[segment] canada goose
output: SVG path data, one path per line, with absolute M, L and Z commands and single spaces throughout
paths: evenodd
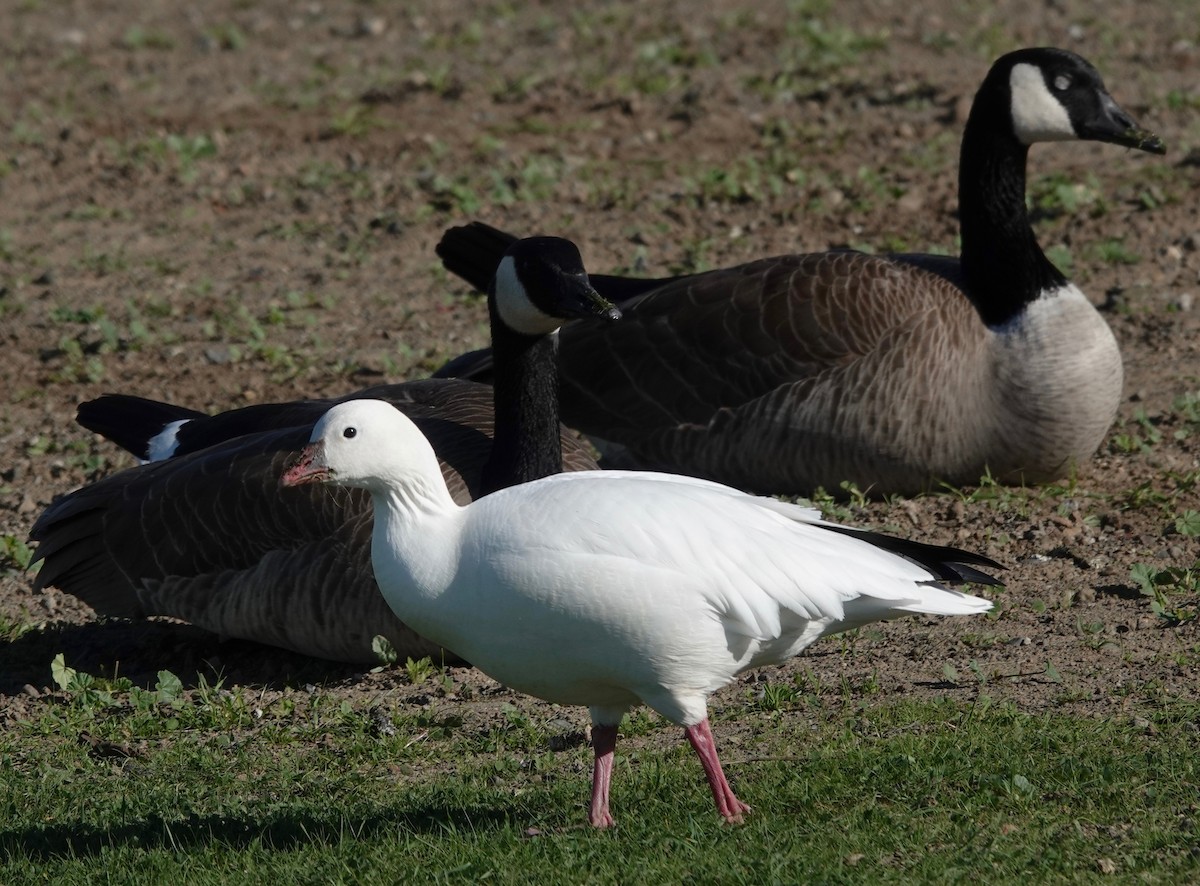
M 785 661 L 824 635 L 911 613 L 954 615 L 986 612 L 990 601 L 943 587 L 938 580 L 999 583 L 971 565 L 999 567 L 986 557 L 825 523 L 815 511 L 689 477 L 622 471 L 564 474 L 505 489 L 462 507 L 449 496 L 430 445 L 412 423 L 382 402 L 361 400 L 336 406 L 315 425 L 312 442 L 281 479 L 288 486 L 318 481 L 369 491 L 375 512 L 371 556 L 380 589 L 397 616 L 423 634 L 455 650 L 506 686 L 558 703 L 590 707 L 595 758 L 589 821 L 600 828 L 614 824 L 607 801 L 618 726 L 623 714 L 641 702 L 682 727 L 703 764 L 719 813 L 734 822 L 750 809 L 734 795 L 722 771 L 707 719 L 706 698 L 745 669 Z
M 988 471 L 1000 481 L 1033 482 L 1056 479 L 1094 453 L 1115 417 L 1124 375 L 1116 341 L 1101 316 L 1039 249 L 1025 210 L 1025 166 L 1031 143 L 1083 138 L 1163 154 L 1164 144 L 1118 107 L 1089 62 L 1063 49 L 1038 48 L 1015 51 L 996 60 L 975 97 L 962 141 L 959 173 L 960 259 L 914 254 L 874 256 L 848 251 L 769 258 L 732 268 L 655 282 L 592 275 L 598 291 L 622 300 L 625 321 L 609 329 L 569 324 L 560 332 L 563 421 L 598 441 L 623 447 L 633 464 L 707 477 L 760 493 L 806 493 L 819 486 L 835 492 L 846 479 L 875 494 L 916 492 L 939 482 L 974 485 Z M 511 237 L 476 222 L 447 232 L 437 250 L 447 268 L 478 287 Z M 487 356 L 460 357 L 436 374 L 483 378 Z
M 34 587 L 56 586 L 84 600 L 100 614 L 122 616 L 171 615 L 226 636 L 252 640 L 328 659 L 366 663 L 378 660 L 371 647 L 374 635 L 385 635 L 400 656 L 441 655 L 441 647 L 419 636 L 392 616 L 375 583 L 369 560 L 371 509 L 367 496 L 349 491 L 333 498 L 316 490 L 281 489 L 277 480 L 285 464 L 308 440 L 314 423 L 337 400 L 317 400 L 253 407 L 220 416 L 197 418 L 167 432 L 192 451 L 119 473 L 56 500 L 30 530 L 42 565 Z M 620 315 L 591 288 L 574 244 L 554 238 L 536 238 L 515 243 L 498 270 L 489 301 L 499 370 L 495 388 L 454 380 L 427 380 L 372 388 L 347 397 L 381 397 L 412 417 L 435 444 L 446 479 L 458 500 L 558 471 L 595 468 L 594 461 L 572 437 L 560 437 L 555 386 L 553 330 L 567 317 L 616 317 Z M 133 420 L 141 436 L 112 436 L 143 457 L 150 437 L 163 444 L 161 417 L 174 414 L 161 403 L 109 397 L 88 412 L 98 424 L 119 427 L 122 415 Z M 136 423 L 142 409 L 152 418 Z M 495 399 L 495 444 L 491 440 Z

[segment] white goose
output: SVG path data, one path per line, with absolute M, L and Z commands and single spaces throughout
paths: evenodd
M 375 515 L 371 557 L 379 587 L 397 615 L 421 633 L 457 651 L 492 677 L 515 689 L 555 702 L 590 707 L 595 757 L 589 821 L 600 828 L 614 824 L 607 800 L 618 722 L 629 708 L 642 702 L 681 726 L 700 759 L 721 816 L 736 822 L 749 808 L 735 796 L 721 768 L 707 719 L 706 698 L 744 669 L 784 661 L 826 634 L 909 613 L 970 614 L 990 610 L 988 600 L 940 586 L 939 580 L 998 583 L 968 564 L 999 567 L 986 557 L 824 523 L 814 510 L 750 495 L 710 482 L 672 475 L 618 471 L 563 474 L 506 489 L 462 507 L 451 500 L 429 443 L 407 418 L 379 401 L 359 400 L 334 407 L 315 425 L 312 440 L 281 480 L 288 486 L 318 481 L 365 489 L 371 494 Z
M 80 420 L 144 458 L 159 454 L 164 460 L 115 474 L 54 501 L 30 529 L 42 564 L 34 587 L 56 586 L 88 603 L 101 615 L 131 617 L 166 614 L 225 636 L 250 640 L 337 661 L 376 663 L 373 637 L 386 636 L 399 656 L 455 656 L 396 619 L 378 593 L 370 565 L 371 506 L 364 494 L 346 491 L 335 498 L 315 489 L 281 489 L 277 478 L 295 451 L 308 441 L 313 425 L 337 400 L 308 400 L 254 406 L 209 416 L 125 395 L 110 395 L 80 406 Z M 375 387 L 343 397 L 383 399 L 418 423 L 435 446 L 447 483 L 461 500 L 559 471 L 595 468 L 594 460 L 576 440 L 559 432 L 554 331 L 568 317 L 616 318 L 620 314 L 591 288 L 577 249 L 569 240 L 542 237 L 522 240 L 509 251 L 488 297 L 499 370 L 494 388 L 457 380 L 425 380 Z
M 561 333 L 562 414 L 567 425 L 620 448 L 633 464 L 702 476 L 762 493 L 807 493 L 819 486 L 836 491 L 844 479 L 877 493 L 918 491 L 940 482 L 975 485 L 986 471 L 1008 483 L 1055 480 L 1094 453 L 1114 419 L 1122 392 L 1122 362 L 1114 335 L 1088 300 L 1041 252 L 1025 207 L 1026 158 L 1032 143 L 1090 139 L 1162 154 L 1163 142 L 1142 128 L 1112 100 L 1095 68 L 1076 54 L 1046 47 L 1011 52 L 996 61 L 976 94 L 962 142 L 958 177 L 962 256 L 872 255 L 846 251 L 783 256 L 674 279 L 648 280 L 592 275 L 598 291 L 621 304 L 625 321 L 608 329 L 568 324 Z M 447 231 L 437 249 L 447 268 L 481 288 L 511 237 L 479 223 Z M 486 360 L 467 356 L 437 373 L 482 378 Z

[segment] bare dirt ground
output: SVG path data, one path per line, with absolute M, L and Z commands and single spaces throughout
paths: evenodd
M 1126 402 L 1100 455 L 1059 488 L 981 490 L 846 506 L 844 520 L 985 552 L 1009 566 L 997 618 L 940 622 L 912 618 L 821 646 L 792 665 L 824 688 L 880 703 L 909 694 L 994 695 L 1029 709 L 1131 717 L 1140 706 L 1197 694 L 1197 540 L 1185 521 L 1200 501 L 1200 383 L 1197 185 L 1200 178 L 1200 28 L 1190 1 L 1128 4 L 847 0 L 838 3 L 618 2 L 475 4 L 417 0 L 403 4 L 218 0 L 201 4 L 29 1 L 10 5 L 0 36 L 4 128 L 0 132 L 0 303 L 4 341 L 0 530 L 7 544 L 0 589 L 0 722 L 45 703 L 55 653 L 77 668 L 152 683 L 159 669 L 275 691 L 312 682 L 363 700 L 401 684 L 397 670 L 376 674 L 219 639 L 175 623 L 100 623 L 86 607 L 54 590 L 34 595 L 20 545 L 37 513 L 56 496 L 132 462 L 72 423 L 76 404 L 106 391 L 130 392 L 212 410 L 424 376 L 448 357 L 485 342 L 485 306 L 442 272 L 432 250 L 443 228 L 475 216 L 516 232 L 572 236 L 591 268 L 663 274 L 827 247 L 954 251 L 956 151 L 969 100 L 994 56 L 1021 45 L 1065 45 L 1094 61 L 1120 104 L 1169 143 L 1165 159 L 1098 145 L 1041 145 L 1031 153 L 1030 190 L 1040 242 L 1105 311 L 1126 357 Z M 1132 573 L 1158 576 L 1165 616 Z M 487 684 L 461 669 L 456 680 Z

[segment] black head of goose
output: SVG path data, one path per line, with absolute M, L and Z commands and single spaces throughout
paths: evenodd
M 997 59 L 975 97 L 961 146 L 959 192 L 962 250 L 960 259 L 929 255 L 871 256 L 849 251 L 775 257 L 717 271 L 656 281 L 592 276 L 599 292 L 621 300 L 625 321 L 609 330 L 567 324 L 560 334 L 563 420 L 622 453 L 625 463 L 695 474 L 763 493 L 804 493 L 820 487 L 836 491 L 845 479 L 876 493 L 918 491 L 939 482 L 975 484 L 985 472 L 1009 482 L 1038 482 L 1062 476 L 1097 450 L 1117 411 L 1124 377 L 1118 347 L 1107 325 L 1083 294 L 1048 260 L 1036 242 L 1025 206 L 1026 156 L 1031 143 L 1090 139 L 1162 154 L 1164 144 L 1117 107 L 1094 68 L 1078 54 L 1038 47 L 1014 52 Z M 447 268 L 478 287 L 512 237 L 475 222 L 447 232 L 437 250 Z M 485 352 L 455 360 L 437 374 L 479 378 L 489 368 Z
M 34 587 L 55 586 L 84 600 L 100 614 L 130 617 L 169 615 L 229 637 L 252 640 L 327 659 L 366 663 L 374 661 L 372 637 L 383 634 L 401 656 L 441 655 L 442 649 L 409 629 L 393 615 L 376 587 L 370 563 L 371 505 L 368 497 L 353 491 L 330 496 L 305 489 L 281 489 L 277 477 L 309 437 L 315 421 L 335 403 L 364 398 L 385 400 L 410 417 L 432 442 L 451 493 L 462 503 L 491 490 L 558 472 L 596 467 L 583 445 L 560 428 L 557 410 L 554 331 L 566 318 L 616 319 L 621 314 L 592 289 L 574 244 L 557 238 L 533 238 L 516 242 L 501 263 L 489 293 L 498 366 L 495 387 L 454 380 L 426 380 L 374 387 L 340 398 L 254 406 L 214 416 L 136 398 L 110 395 L 80 408 L 83 423 L 112 437 L 142 459 L 152 452 L 162 459 L 108 477 L 54 501 L 30 529 L 41 565 Z

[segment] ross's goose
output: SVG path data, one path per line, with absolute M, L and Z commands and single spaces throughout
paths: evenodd
M 399 617 L 424 635 L 454 649 L 495 679 L 515 689 L 558 703 L 590 707 L 595 755 L 590 821 L 601 828 L 613 824 L 607 801 L 617 726 L 624 712 L 642 702 L 680 726 L 699 756 L 721 815 L 735 822 L 749 809 L 734 794 L 721 768 L 707 720 L 706 698 L 741 671 L 792 657 L 821 636 L 908 613 L 969 614 L 990 610 L 988 600 L 943 587 L 938 580 L 998 583 L 974 566 L 999 567 L 987 557 L 828 524 L 814 510 L 750 495 L 714 483 L 675 475 L 616 471 L 563 474 L 506 489 L 462 507 L 453 501 L 441 477 L 434 452 L 417 427 L 385 403 L 363 400 L 336 406 L 316 424 L 312 441 L 280 480 L 288 487 L 319 481 L 369 491 L 375 512 L 371 559 L 383 596 Z

